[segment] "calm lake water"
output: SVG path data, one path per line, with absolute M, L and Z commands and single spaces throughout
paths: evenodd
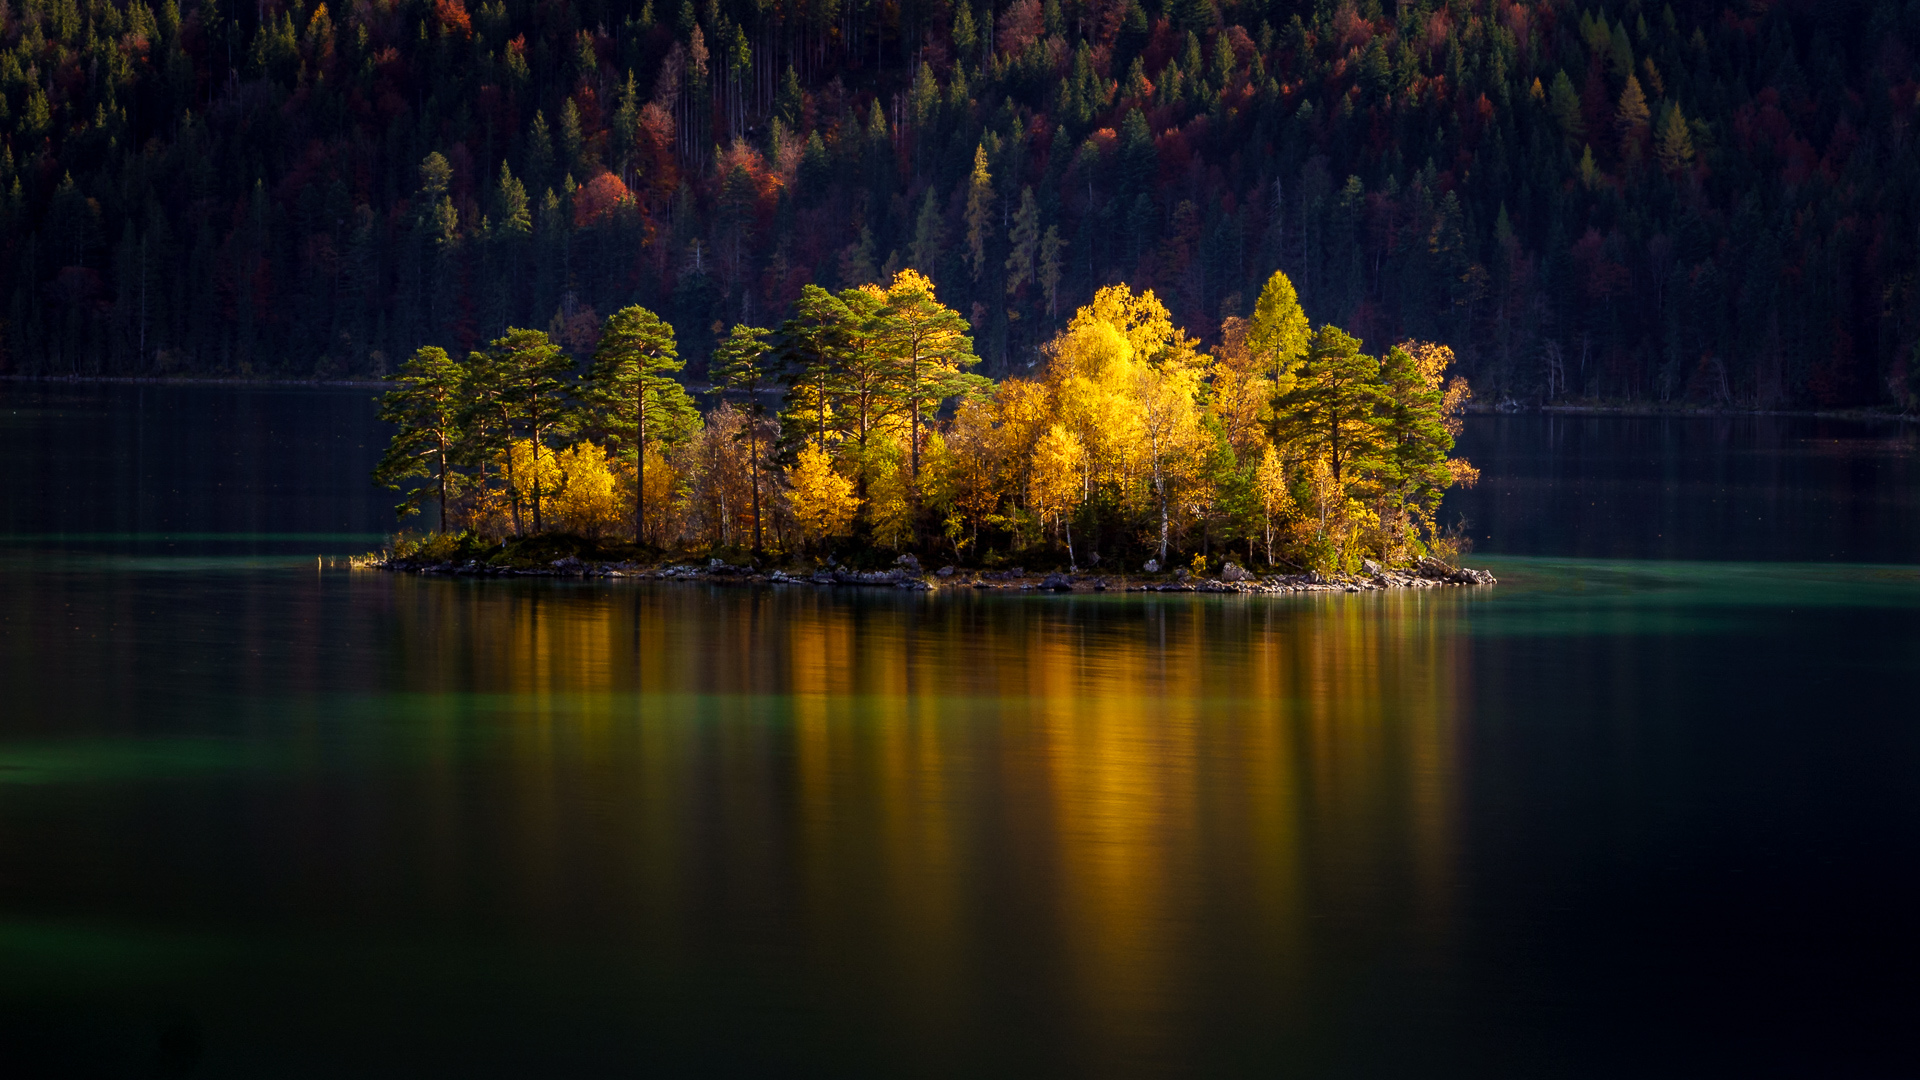
M 1499 587 L 1349 598 L 925 596 L 656 585 L 420 580 L 325 567 L 315 557 L 367 550 L 391 524 L 388 498 L 364 480 L 383 440 L 365 391 L 0 386 L 0 1067 L 13 1075 L 284 1077 L 542 1075 L 1913 1076 L 1920 1057 L 1920 706 L 1920 454 L 1913 429 L 1797 420 L 1470 419 L 1462 449 L 1484 467 L 1483 485 L 1456 500 Z

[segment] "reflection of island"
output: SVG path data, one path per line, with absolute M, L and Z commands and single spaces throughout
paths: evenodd
M 516 779 L 504 806 L 474 807 L 453 786 L 420 794 L 443 810 L 445 851 L 458 851 L 468 815 L 510 822 L 523 883 L 552 882 L 534 901 L 559 920 L 584 899 L 626 911 L 632 939 L 611 946 L 667 957 L 708 930 L 713 906 L 788 913 L 755 947 L 803 952 L 820 980 L 807 999 L 880 1008 L 861 1028 L 900 1029 L 914 1046 L 960 1045 L 987 1032 L 1066 1030 L 1120 1064 L 1229 1055 L 1229 1048 L 1176 1045 L 1182 1013 L 1199 1008 L 1248 1018 L 1228 1027 L 1300 1039 L 1319 1005 L 1306 991 L 1345 978 L 1323 968 L 1336 955 L 1420 966 L 1452 947 L 1459 715 L 1467 640 L 1449 632 L 1459 593 L 1270 605 L 919 604 L 902 597 L 765 590 L 449 590 L 396 581 L 396 659 L 423 680 L 478 676 L 477 695 L 421 698 L 412 706 Z M 1390 940 L 1356 941 L 1337 913 L 1359 907 L 1401 928 Z M 1024 1016 L 1017 987 L 1047 981 L 1042 1000 L 1076 1002 L 1074 1016 Z M 1034 943 L 1031 955 L 1006 947 L 1006 935 Z
M 1105 287 L 1046 346 L 1041 374 L 994 382 L 968 372 L 978 363 L 964 318 L 937 302 L 930 280 L 906 269 L 885 288 L 869 284 L 833 294 L 809 285 L 777 332 L 737 325 L 709 358 L 716 404 L 703 415 L 673 373 L 681 368 L 672 326 L 636 306 L 607 319 L 585 376 L 576 380 L 573 359 L 540 331 L 514 330 L 462 363 L 429 346 L 397 373 L 381 414 L 399 428 L 375 477 L 408 493 L 402 513 L 435 504 L 437 533 L 400 539 L 377 561 L 386 568 L 462 572 L 631 572 L 699 554 L 708 574 L 777 552 L 783 578 L 866 584 L 907 583 L 920 559 L 1004 574 L 1012 561 L 1113 575 L 1124 566 L 1237 589 L 1364 587 L 1492 580 L 1451 566 L 1461 547 L 1436 521 L 1442 491 L 1478 476 L 1467 462 L 1449 457 L 1468 395 L 1445 347 L 1408 342 L 1376 357 L 1334 325 L 1312 331 L 1285 274 L 1273 273 L 1251 319 L 1227 318 L 1210 353 L 1179 328 L 1153 293 Z M 784 395 L 777 417 L 764 406 L 775 391 Z

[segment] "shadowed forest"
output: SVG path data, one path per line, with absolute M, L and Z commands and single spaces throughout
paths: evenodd
M 694 0 L 289 2 L 0 0 L 0 371 L 33 374 L 206 374 L 300 378 L 385 375 L 423 344 L 464 355 L 513 326 L 536 327 L 584 361 L 608 313 L 637 303 L 669 320 L 696 386 L 726 325 L 776 323 L 812 282 L 834 292 L 920 270 L 966 321 L 986 374 L 999 378 L 1042 365 L 1041 347 L 1106 284 L 1149 289 L 1210 348 L 1278 266 L 1312 312 L 1372 343 L 1419 339 L 1450 345 L 1482 403 L 1601 398 L 1752 406 L 1914 406 L 1920 389 L 1914 117 L 1920 4 L 1783 2 L 1295 3 L 1288 0 Z

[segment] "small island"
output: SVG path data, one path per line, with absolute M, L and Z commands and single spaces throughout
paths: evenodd
M 996 381 L 978 374 L 969 319 L 938 302 L 930 279 L 913 270 L 835 294 L 809 284 L 777 329 L 735 324 L 708 357 L 704 408 L 684 382 L 673 326 L 639 305 L 612 314 L 579 360 L 541 330 L 513 329 L 460 363 L 438 346 L 421 347 L 391 378 L 380 412 L 397 430 L 374 479 L 404 494 L 399 514 L 432 513 L 433 531 L 404 535 L 360 565 L 411 573 L 568 576 L 862 586 L 1097 591 L 1293 592 L 1493 584 L 1492 574 L 1458 566 L 1466 539 L 1437 520 L 1443 491 L 1475 482 L 1477 470 L 1451 453 L 1469 393 L 1445 346 L 1410 341 L 1373 356 L 1339 326 L 1312 328 L 1289 279 L 1276 270 L 1248 318 L 1226 318 L 1209 349 L 1176 324 L 1153 292 L 1106 286 L 1019 373 Z

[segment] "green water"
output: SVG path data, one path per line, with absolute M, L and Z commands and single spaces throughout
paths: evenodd
M 0 387 L 0 452 L 20 465 L 0 547 L 0 1058 L 32 1076 L 1019 1075 L 1497 1076 L 1908 1075 L 1914 1060 L 1920 836 L 1920 581 L 1916 459 L 1904 433 L 1778 422 L 1721 429 L 1488 417 L 1465 436 L 1488 478 L 1461 501 L 1498 588 L 1303 597 L 910 595 L 674 585 L 418 580 L 328 566 L 386 528 L 382 496 L 359 482 L 380 441 L 362 394 Z M 1771 534 L 1748 523 L 1777 509 L 1792 521 Z

